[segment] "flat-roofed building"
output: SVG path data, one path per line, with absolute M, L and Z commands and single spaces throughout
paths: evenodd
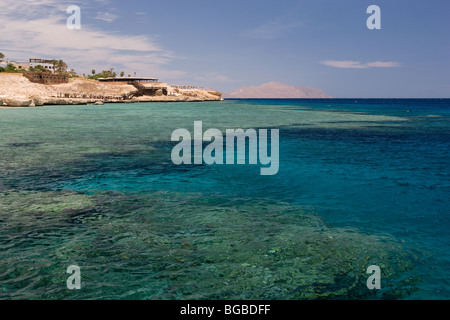
M 29 67 L 33 67 L 33 68 L 39 65 L 40 65 L 44 68 L 52 72 L 56 71 L 55 70 L 55 66 L 53 65 L 53 61 L 55 60 L 39 59 L 29 59 Z
M 99 78 L 98 81 L 103 82 L 118 84 L 128 84 L 134 82 L 150 82 L 155 83 L 153 82 L 158 82 L 158 79 L 154 78 L 142 77 L 118 77 L 114 78 L 110 77 L 111 78 Z
M 161 83 L 157 81 L 159 80 L 155 78 L 141 77 L 121 77 L 117 78 L 101 78 L 97 80 L 101 82 L 115 85 L 133 85 L 138 91 L 133 95 L 138 96 L 159 96 L 168 95 L 168 88 L 167 84 Z

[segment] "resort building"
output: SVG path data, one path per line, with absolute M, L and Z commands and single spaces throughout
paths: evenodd
M 112 78 L 99 78 L 98 81 L 103 82 L 114 84 L 128 84 L 133 82 L 137 82 L 150 83 L 148 82 L 154 83 L 158 82 L 158 79 L 153 78 L 137 77 L 118 77 L 114 78 L 110 77 Z
M 138 96 L 159 96 L 168 95 L 168 87 L 162 84 L 155 78 L 131 77 L 120 77 L 116 78 L 101 78 L 97 80 L 104 83 L 116 85 L 133 85 L 139 91 L 135 94 Z
M 52 72 L 56 71 L 55 70 L 55 66 L 53 64 L 53 60 L 39 59 L 29 59 L 29 67 L 35 67 L 39 65 Z

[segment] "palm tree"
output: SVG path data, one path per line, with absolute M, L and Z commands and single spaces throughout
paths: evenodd
M 91 71 L 94 76 L 96 73 L 95 69 L 91 69 L 93 70 Z
M 67 71 L 68 65 L 62 60 L 52 60 L 52 62 L 51 62 L 54 68 L 54 71 L 57 72 L 63 73 Z
M 57 64 L 58 72 L 62 72 L 62 73 L 67 71 L 68 66 L 63 60 L 59 60 L 58 62 L 57 60 Z
M 1 51 L 0 54 L 0 60 L 3 60 L 5 56 Z
M 123 70 L 120 74 L 121 77 L 124 77 L 124 73 L 125 74 Z

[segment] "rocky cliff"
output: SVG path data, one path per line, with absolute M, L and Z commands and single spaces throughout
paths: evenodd
M 220 92 L 210 92 L 205 90 L 195 89 L 175 89 L 166 84 L 160 83 L 159 85 L 164 86 L 168 90 L 168 95 L 144 96 L 136 96 L 137 89 L 132 85 L 113 85 L 92 80 L 80 79 L 72 79 L 68 84 L 48 85 L 31 82 L 20 74 L 10 74 L 0 73 L 0 106 L 17 107 L 30 107 L 46 105 L 66 105 L 93 104 L 99 102 L 120 102 L 124 103 L 131 102 L 180 102 L 203 101 L 221 101 L 222 97 Z

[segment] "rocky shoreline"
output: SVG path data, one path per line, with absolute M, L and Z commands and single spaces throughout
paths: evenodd
M 168 95 L 136 95 L 136 88 L 131 85 L 114 85 L 102 83 L 96 81 L 81 79 L 73 79 L 68 84 L 52 85 L 48 85 L 33 83 L 19 74 L 0 74 L 0 107 L 38 107 L 48 105 L 101 105 L 107 103 L 133 103 L 156 102 L 190 102 L 219 101 L 223 100 L 220 92 L 197 89 L 179 89 L 173 88 L 165 83 L 158 84 L 168 89 Z
M 7 107 L 39 107 L 49 105 L 102 105 L 108 103 L 135 103 L 158 102 L 193 102 L 216 101 L 220 101 L 222 100 L 213 98 L 209 99 L 182 96 L 176 97 L 161 97 L 143 96 L 141 97 L 127 100 L 105 99 L 93 99 L 49 98 L 29 99 L 8 98 L 0 101 L 0 106 Z

